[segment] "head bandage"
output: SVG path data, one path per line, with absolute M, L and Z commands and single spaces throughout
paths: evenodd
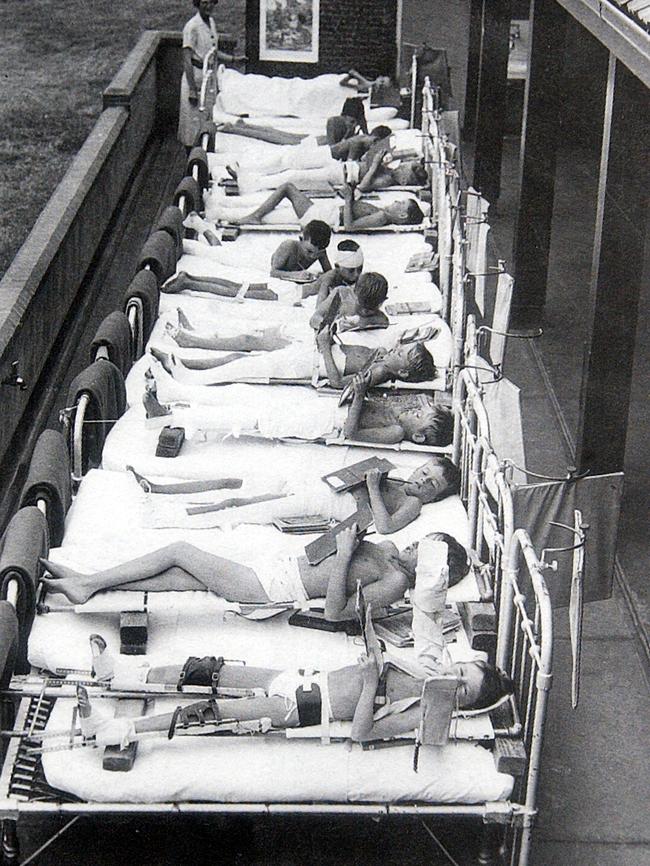
M 362 268 L 364 263 L 364 258 L 361 249 L 353 250 L 343 250 L 337 249 L 335 260 L 337 266 L 350 269 Z
M 425 613 L 441 612 L 444 608 L 448 586 L 449 575 L 448 566 L 448 545 L 444 542 L 426 538 L 419 542 L 415 587 L 411 593 L 412 604 Z

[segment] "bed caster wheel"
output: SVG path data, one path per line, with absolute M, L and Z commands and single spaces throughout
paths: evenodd
M 15 866 L 19 863 L 20 855 L 19 842 L 17 830 L 17 822 L 12 820 L 4 820 L 2 823 L 2 840 L 1 844 L 2 862 L 5 866 Z
M 485 827 L 483 830 L 479 849 L 476 860 L 476 866 L 500 866 L 503 864 L 499 833 L 493 827 Z

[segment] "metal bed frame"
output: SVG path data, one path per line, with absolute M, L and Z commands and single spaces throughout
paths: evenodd
M 2 823 L 2 854 L 5 864 L 19 863 L 18 822 L 23 816 L 56 815 L 70 819 L 67 825 L 53 836 L 48 845 L 83 815 L 131 814 L 314 815 L 369 817 L 375 819 L 418 818 L 430 835 L 429 821 L 469 819 L 483 823 L 486 832 L 478 863 L 493 864 L 507 848 L 511 866 L 528 866 L 539 776 L 541 750 L 549 689 L 552 681 L 552 620 L 550 599 L 543 576 L 544 562 L 540 562 L 524 529 L 515 530 L 510 490 L 503 466 L 499 465 L 490 444 L 489 421 L 482 399 L 478 376 L 465 364 L 476 348 L 476 325 L 471 316 L 465 323 L 464 280 L 464 238 L 458 213 L 449 227 L 456 250 L 446 269 L 446 296 L 453 310 L 455 359 L 453 405 L 456 418 L 453 455 L 462 475 L 461 495 L 469 515 L 471 545 L 490 566 L 498 614 L 497 637 L 497 663 L 514 677 L 515 698 L 511 703 L 512 714 L 504 725 L 495 724 L 496 739 L 517 736 L 526 747 L 525 770 L 515 784 L 511 800 L 470 805 L 399 804 L 375 803 L 353 804 L 331 803 L 256 803 L 176 802 L 149 804 L 86 803 L 49 787 L 43 777 L 39 759 L 27 756 L 22 739 L 10 739 L 0 777 L 0 819 Z M 434 93 L 425 83 L 422 120 L 435 209 L 440 195 L 458 194 L 458 174 L 447 162 L 435 108 Z M 16 719 L 16 728 L 44 728 L 53 703 L 52 698 L 21 698 Z M 74 481 L 82 476 L 83 405 L 76 407 L 71 437 Z M 8 717 L 7 703 L 2 704 L 3 722 Z M 525 579 L 528 598 L 521 592 Z
M 538 782 L 541 744 L 551 671 L 552 628 L 550 599 L 542 576 L 543 564 L 538 561 L 525 531 L 513 531 L 510 492 L 502 469 L 497 465 L 486 434 L 487 416 L 469 369 L 461 371 L 456 391 L 457 435 L 454 454 L 459 457 L 463 480 L 462 495 L 469 513 L 472 541 L 479 552 L 488 554 L 499 604 L 498 663 L 512 675 L 516 685 L 516 704 L 513 715 L 514 723 L 501 729 L 495 724 L 496 737 L 520 733 L 527 750 L 526 774 L 516 783 L 515 794 L 509 801 L 473 805 L 297 803 L 160 803 L 156 804 L 86 803 L 49 787 L 43 777 L 39 761 L 26 753 L 21 740 L 15 739 L 9 743 L 0 780 L 0 817 L 3 829 L 3 854 L 5 864 L 18 863 L 17 823 L 22 816 L 56 814 L 74 819 L 87 814 L 170 814 L 341 815 L 380 818 L 419 818 L 426 826 L 426 820 L 475 819 L 486 825 L 486 836 L 479 862 L 490 863 L 496 847 L 509 845 L 512 865 L 527 866 Z M 21 730 L 31 724 L 44 727 L 52 705 L 51 699 L 24 698 L 20 701 L 15 728 Z M 533 595 L 530 606 L 521 592 L 517 569 L 522 552 Z

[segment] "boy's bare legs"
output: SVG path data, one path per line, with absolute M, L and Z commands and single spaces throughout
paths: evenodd
M 257 208 L 249 214 L 245 216 L 233 221 L 239 223 L 261 223 L 262 219 L 274 210 L 280 203 L 286 199 L 290 202 L 296 215 L 300 219 L 312 205 L 312 201 L 292 183 L 285 183 L 279 187 Z
M 158 360 L 169 374 L 182 381 L 182 372 L 183 368 L 187 370 L 203 370 L 214 369 L 228 364 L 242 357 L 249 357 L 249 353 L 245 352 L 232 352 L 227 355 L 220 358 L 182 359 L 178 359 L 172 354 L 167 353 L 151 345 L 149 350 L 152 356 Z M 193 380 L 189 378 L 187 380 L 190 384 Z
M 243 479 L 239 478 L 226 478 L 204 481 L 192 481 L 164 484 L 155 483 L 139 473 L 131 466 L 125 466 L 126 470 L 132 473 L 140 486 L 147 492 L 158 494 L 191 494 L 223 489 L 238 489 L 242 487 Z
M 281 326 L 265 327 L 261 333 L 247 334 L 240 334 L 229 337 L 220 336 L 217 332 L 210 335 L 197 333 L 193 328 L 187 329 L 180 325 L 180 314 L 179 316 L 179 327 L 167 322 L 166 333 L 182 348 L 199 348 L 218 351 L 237 351 L 241 352 L 264 351 L 274 351 L 290 345 L 291 341 L 281 335 Z
M 44 578 L 43 583 L 49 591 L 63 593 L 72 603 L 83 603 L 98 591 L 122 587 L 141 589 L 150 578 L 160 578 L 160 591 L 173 591 L 178 589 L 177 571 L 171 577 L 166 573 L 171 569 L 180 569 L 206 589 L 230 601 L 241 602 L 266 603 L 270 600 L 252 568 L 206 552 L 185 542 L 177 542 L 117 566 L 87 575 L 45 559 L 40 560 L 54 578 Z

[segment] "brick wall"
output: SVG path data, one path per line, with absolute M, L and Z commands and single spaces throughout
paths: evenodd
M 259 16 L 260 0 L 246 0 L 246 51 L 248 59 L 247 71 L 288 77 L 298 75 L 309 77 L 326 72 L 338 72 L 354 67 L 368 77 L 394 73 L 396 60 L 396 0 L 356 0 L 352 3 L 341 0 L 320 0 L 320 42 L 318 63 L 291 63 L 259 61 Z

